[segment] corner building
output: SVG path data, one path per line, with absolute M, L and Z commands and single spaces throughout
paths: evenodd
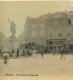
M 25 26 L 24 25 L 25 31 L 25 42 L 32 42 L 37 43 L 41 45 L 45 45 L 48 46 L 49 49 L 51 47 L 51 50 L 53 50 L 53 47 L 50 46 L 53 46 L 54 44 L 52 43 L 55 43 L 55 47 L 54 45 L 55 48 L 56 45 L 58 50 L 58 47 L 62 47 L 62 45 L 63 45 L 67 44 L 65 45 L 72 44 L 73 42 L 72 37 L 73 39 L 73 32 L 72 34 L 73 28 L 73 12 L 71 11 L 67 12 L 67 11 L 63 12 L 50 13 L 43 15 L 40 15 L 42 16 L 36 18 L 32 18 L 28 16 L 26 19 Z M 56 43 L 55 42 L 56 40 Z M 47 44 L 48 43 L 50 44 Z

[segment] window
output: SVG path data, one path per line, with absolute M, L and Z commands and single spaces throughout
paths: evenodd
M 41 24 L 42 28 L 44 28 L 44 23 Z
M 60 33 L 58 33 L 58 36 L 61 37 L 63 35 Z
M 36 28 L 36 24 L 32 24 L 32 29 L 35 29 Z
M 72 32 L 72 30 L 69 26 L 68 31 L 68 36 L 70 36 Z
M 51 29 L 49 31 L 49 35 L 52 36 L 53 36 L 54 31 Z
M 71 35 L 68 31 L 68 36 L 72 36 Z
M 50 36 L 52 36 L 52 33 L 50 33 Z
M 35 38 L 36 36 L 36 31 L 32 31 L 32 38 Z
M 52 41 L 50 41 L 50 45 L 52 45 Z
M 50 50 L 54 50 L 53 49 L 52 45 L 51 47 L 49 47 Z
M 61 28 L 57 30 L 57 34 L 60 38 L 62 36 L 63 30 L 62 28 Z
M 71 24 L 71 19 L 68 19 L 68 24 Z
M 39 25 L 41 29 L 44 29 L 44 23 L 40 23 Z
M 44 31 L 43 29 L 40 33 L 41 37 L 44 37 Z

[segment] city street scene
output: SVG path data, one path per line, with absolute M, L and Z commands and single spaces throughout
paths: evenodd
M 41 15 L 40 13 L 38 17 L 35 16 L 34 18 L 32 15 L 32 17 L 26 13 L 26 10 L 24 10 L 25 14 L 26 14 L 24 20 L 25 22 L 23 27 L 21 23 L 19 23 L 20 22 L 24 21 L 20 18 L 22 20 L 20 20 L 17 25 L 16 19 L 11 20 L 13 19 L 6 13 L 6 18 L 4 17 L 2 17 L 6 19 L 7 23 L 5 22 L 6 24 L 3 23 L 3 25 L 8 25 L 7 29 L 6 28 L 6 26 L 2 33 L 2 30 L 0 33 L 0 77 L 4 80 L 7 78 L 7 80 L 12 79 L 11 77 L 18 79 L 19 77 L 19 80 L 25 80 L 23 79 L 29 80 L 33 80 L 35 79 L 38 80 L 73 80 L 73 11 L 71 10 L 67 10 L 65 7 L 65 10 L 61 11 L 58 10 L 53 12 L 48 11 L 48 13 Z M 16 5 L 13 3 L 11 3 L 12 4 L 12 8 L 8 8 L 11 9 L 13 8 L 13 4 L 16 8 L 15 11 L 16 11 L 18 5 Z M 10 2 L 9 5 L 7 2 L 5 5 L 7 8 L 7 3 L 10 7 Z M 20 17 L 23 17 L 24 17 L 21 12 L 21 14 Z M 5 32 L 6 29 L 8 31 L 6 32 L 8 33 L 3 33 Z M 30 6 L 34 5 L 33 4 L 32 2 Z M 15 14 L 13 15 L 12 13 L 12 16 L 16 16 Z M 19 27 L 17 26 L 19 24 L 20 26 Z M 36 5 L 39 3 L 35 3 Z M 31 2 L 26 3 L 27 4 Z M 5 4 L 3 3 L 2 3 L 3 5 Z M 54 6 L 56 4 L 55 2 Z M 4 9 L 6 8 L 4 7 L 3 7 Z M 33 76 L 35 78 L 33 79 Z M 48 3 L 43 3 L 46 4 Z M 2 27 L 1 24 L 0 26 Z M 21 2 L 20 4 L 22 4 Z M 50 4 L 52 4 L 51 2 Z M 22 5 L 21 7 L 23 7 Z M 17 19 L 19 20 L 19 18 Z M 18 32 L 17 30 L 18 28 Z M 21 30 L 21 34 L 20 32 Z M 17 35 L 18 33 L 18 37 Z M 25 6 L 25 3 L 24 4 Z M 19 16 L 19 13 L 18 14 Z M 28 79 L 27 78 L 28 76 Z

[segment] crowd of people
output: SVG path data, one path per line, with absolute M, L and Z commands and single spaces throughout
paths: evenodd
M 12 55 L 16 55 L 14 57 L 24 56 L 32 56 L 34 54 L 40 54 L 42 58 L 44 55 L 45 54 L 46 54 L 44 51 L 44 49 L 39 50 L 41 51 L 34 49 L 21 49 L 17 48 L 17 50 L 14 50 L 14 49 L 10 52 L 7 51 L 3 52 L 3 54 L 1 50 L 0 51 L 0 57 L 1 55 L 2 54 L 2 57 L 5 53 L 9 54 L 9 57 L 13 57 L 14 56 Z M 64 58 L 65 60 L 64 53 L 64 48 L 60 49 L 62 50 L 56 51 L 56 50 L 52 52 L 55 56 L 57 53 L 61 55 L 61 59 Z
M 10 55 L 12 54 L 12 55 L 16 53 L 15 57 L 18 58 L 19 56 L 32 56 L 33 54 L 40 54 L 43 59 L 45 53 L 44 53 L 44 50 L 42 49 L 41 50 L 40 53 L 37 50 L 33 50 L 33 49 L 23 49 L 21 50 L 17 48 L 16 52 L 15 51 L 14 48 L 11 53 L 7 53 L 7 52 L 3 53 L 5 55 L 3 57 L 4 59 L 4 63 L 7 64 L 7 60 L 9 56 Z M 64 55 L 64 48 L 61 49 L 61 50 L 58 51 L 58 53 L 61 55 L 61 61 L 62 59 L 65 59 L 65 55 Z M 52 52 L 54 54 L 54 56 L 56 55 L 57 52 L 56 51 Z M 0 55 L 3 52 L 0 50 Z M 7 54 L 9 54 L 8 56 Z M 7 53 L 7 54 L 6 54 Z M 13 56 L 12 57 L 13 57 Z

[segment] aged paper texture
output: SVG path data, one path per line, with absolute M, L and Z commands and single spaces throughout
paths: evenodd
M 57 0 L 59 1 L 0 1 L 0 80 L 73 80 L 73 1 L 63 1 Z

